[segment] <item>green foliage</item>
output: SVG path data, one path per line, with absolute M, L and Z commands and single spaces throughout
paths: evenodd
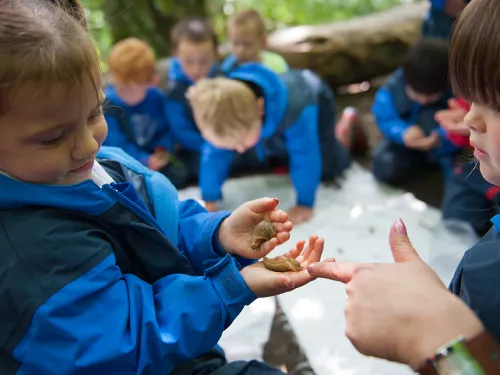
M 268 22 L 271 29 L 304 24 L 317 24 L 343 20 L 377 11 L 385 10 L 397 5 L 414 2 L 419 0 L 265 0 L 206 0 L 207 12 L 211 15 L 215 28 L 221 36 L 221 40 L 225 41 L 226 27 L 226 19 L 233 12 L 241 9 L 254 8 L 261 12 Z M 101 52 L 105 57 L 111 45 L 112 41 L 108 23 L 103 11 L 106 2 L 117 0 L 81 0 L 89 17 L 89 22 Z M 196 0 L 155 0 L 158 7 L 163 11 L 182 18 L 182 5 L 192 6 Z M 124 3 L 130 1 L 145 1 L 143 0 L 128 0 Z

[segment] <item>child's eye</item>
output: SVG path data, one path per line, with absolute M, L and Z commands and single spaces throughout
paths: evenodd
M 39 142 L 44 146 L 54 146 L 58 144 L 62 141 L 64 134 L 62 134 L 55 137 L 54 137 L 42 140 Z
M 101 116 L 103 113 L 102 106 L 100 106 L 98 110 L 93 113 L 88 117 L 87 122 L 90 123 L 96 122 Z

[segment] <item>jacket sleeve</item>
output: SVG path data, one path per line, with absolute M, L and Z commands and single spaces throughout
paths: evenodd
M 199 151 L 203 143 L 203 139 L 195 124 L 186 115 L 188 109 L 185 104 L 174 100 L 167 99 L 167 118 L 171 128 L 174 138 L 183 148 L 195 151 Z
M 174 149 L 174 139 L 172 131 L 171 124 L 168 119 L 167 104 L 166 99 L 163 95 L 161 98 L 160 111 L 160 115 L 162 119 L 161 126 L 157 135 L 157 138 L 154 143 L 154 148 L 161 147 L 165 148 L 167 150 L 172 153 Z
M 449 133 L 447 132 L 442 128 L 437 128 L 436 131 L 440 138 L 440 146 L 438 150 L 439 154 L 449 154 L 454 152 L 460 149 L 459 145 L 456 145 L 449 136 Z M 468 136 L 467 138 L 467 144 L 468 142 Z
M 320 182 L 322 169 L 320 140 L 318 134 L 318 109 L 317 105 L 312 105 L 305 108 L 298 119 L 285 133 L 287 151 L 289 156 L 290 166 L 290 175 L 297 194 L 297 205 L 301 205 L 311 207 L 314 205 L 316 191 Z
M 117 120 L 113 117 L 109 116 L 104 116 L 108 126 L 108 133 L 107 137 L 104 142 L 104 146 L 109 146 L 116 147 L 121 149 L 131 156 L 138 160 L 142 163 L 147 166 L 150 154 L 143 150 L 136 144 L 129 141 L 125 135 L 121 130 Z
M 223 149 L 218 149 L 207 142 L 205 142 L 202 147 L 199 180 L 200 187 L 202 195 L 202 199 L 209 202 L 221 200 L 222 198 L 222 187 L 229 175 L 232 161 L 236 152 Z
M 397 111 L 391 94 L 387 88 L 383 87 L 377 91 L 372 111 L 378 126 L 382 134 L 388 139 L 397 144 L 403 145 L 403 138 L 404 132 L 412 125 L 409 124 L 401 118 Z
M 193 200 L 181 201 L 179 209 L 180 213 L 179 230 L 179 248 L 185 255 L 193 266 L 197 274 L 203 274 L 213 261 L 218 261 L 228 253 L 222 248 L 218 238 L 220 226 L 223 220 L 229 216 L 231 212 L 224 212 L 210 213 L 197 202 Z M 256 262 L 257 261 L 236 256 L 238 269 L 240 269 Z
M 74 280 L 56 292 L 41 305 L 37 305 L 28 330 L 12 352 L 12 357 L 20 363 L 19 373 L 45 375 L 96 374 L 114 373 L 140 375 L 168 374 L 178 364 L 206 353 L 216 345 L 224 329 L 228 327 L 245 306 L 256 298 L 244 281 L 232 257 L 226 256 L 207 268 L 203 276 L 193 276 L 174 274 L 164 277 L 151 285 L 130 274 L 123 274 L 118 266 L 110 244 L 102 238 L 90 243 L 88 234 L 77 245 L 91 247 L 88 253 L 93 254 L 96 244 L 110 254 L 82 275 L 75 275 Z M 34 289 L 42 287 L 37 284 Z

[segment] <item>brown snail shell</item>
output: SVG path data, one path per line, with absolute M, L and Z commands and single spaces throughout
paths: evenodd
M 255 228 L 252 237 L 251 248 L 255 250 L 259 248 L 263 243 L 271 239 L 276 236 L 276 230 L 274 226 L 271 222 L 265 221 L 261 221 Z

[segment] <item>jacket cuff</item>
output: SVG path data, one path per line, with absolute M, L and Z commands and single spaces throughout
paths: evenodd
M 210 278 L 214 287 L 223 303 L 227 306 L 228 316 L 225 326 L 227 328 L 234 319 L 235 319 L 245 306 L 250 304 L 258 298 L 250 289 L 241 275 L 237 266 L 234 258 L 227 254 L 225 257 L 212 267 L 206 270 L 205 275 Z

